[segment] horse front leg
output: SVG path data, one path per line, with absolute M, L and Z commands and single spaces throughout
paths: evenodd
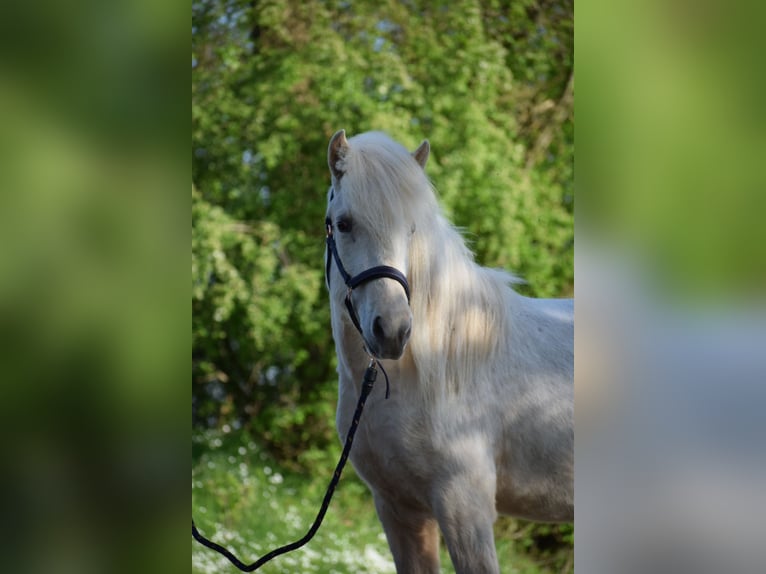
M 439 574 L 439 536 L 438 525 L 435 519 L 426 513 L 412 510 L 404 507 L 400 504 L 395 504 L 379 495 L 375 495 L 374 499 L 377 512 L 384 529 L 394 560 L 398 574 Z
M 485 473 L 477 480 L 477 467 L 464 473 L 453 476 L 441 484 L 435 497 L 434 510 L 455 570 L 456 574 L 500 574 L 495 545 L 493 525 L 497 515 L 495 508 L 494 493 L 494 473 Z

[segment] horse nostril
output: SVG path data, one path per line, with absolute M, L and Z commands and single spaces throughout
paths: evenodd
M 382 320 L 381 316 L 377 316 L 373 322 L 373 333 L 376 338 L 381 339 L 385 338 L 385 333 L 382 324 Z
M 399 332 L 400 336 L 399 341 L 402 342 L 406 341 L 409 339 L 411 332 L 411 323 L 407 323 L 406 325 L 403 325 Z

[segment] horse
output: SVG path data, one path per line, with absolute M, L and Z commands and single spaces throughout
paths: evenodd
M 398 573 L 439 573 L 439 530 L 443 536 L 456 573 L 499 573 L 493 530 L 498 513 L 544 522 L 573 521 L 573 361 L 573 300 L 523 297 L 512 288 L 519 280 L 505 271 L 479 266 L 458 229 L 447 221 L 424 169 L 431 150 L 427 139 L 412 153 L 382 132 L 366 132 L 347 139 L 343 129 L 330 139 L 327 158 L 332 182 L 327 195 L 326 222 L 333 241 L 325 255 L 333 337 L 338 359 L 339 390 L 336 423 L 341 442 L 352 418 L 366 365 L 378 360 L 391 380 L 390 396 L 378 385 L 369 396 L 350 457 L 357 474 L 369 488 Z M 349 287 L 349 277 L 380 269 L 387 270 Z

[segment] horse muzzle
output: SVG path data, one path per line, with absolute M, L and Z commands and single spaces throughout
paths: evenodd
M 369 350 L 377 358 L 395 360 L 401 357 L 410 338 L 412 326 L 412 315 L 407 308 L 407 312 L 392 316 L 377 315 L 371 322 L 368 332 L 371 336 L 364 337 Z

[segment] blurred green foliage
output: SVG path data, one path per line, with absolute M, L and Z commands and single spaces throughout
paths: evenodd
M 705 2 L 692 18 L 675 2 L 646 3 L 614 2 L 597 7 L 581 4 L 584 13 L 592 15 L 578 24 L 579 73 L 586 91 L 579 100 L 580 126 L 588 126 L 579 135 L 578 188 L 588 190 L 580 199 L 579 237 L 621 252 L 617 259 L 637 258 L 653 277 L 651 281 L 678 305 L 694 308 L 762 299 L 766 282 L 766 231 L 761 218 L 766 204 L 766 170 L 761 168 L 766 152 L 766 115 L 762 104 L 766 81 L 761 64 L 763 4 Z
M 449 217 L 462 228 L 482 264 L 510 268 L 529 283 L 520 289 L 535 296 L 571 296 L 573 281 L 573 9 L 570 1 L 353 2 L 288 1 L 252 2 L 203 0 L 192 4 L 192 206 L 193 396 L 195 424 L 247 426 L 263 439 L 277 457 L 303 466 L 320 452 L 335 452 L 334 407 L 336 378 L 326 292 L 322 281 L 323 219 L 327 186 L 326 145 L 333 132 L 343 127 L 351 134 L 382 129 L 412 149 L 425 137 L 432 142 L 432 156 L 427 168 Z
M 0 339 L 0 424 L 3 572 L 167 572 L 189 567 L 176 562 L 189 538 L 177 526 L 188 517 L 188 498 L 178 499 L 187 483 L 188 365 L 188 185 L 188 83 L 181 73 L 189 61 L 181 58 L 188 48 L 188 7 L 179 13 L 171 3 L 12 1 L 0 3 Z

